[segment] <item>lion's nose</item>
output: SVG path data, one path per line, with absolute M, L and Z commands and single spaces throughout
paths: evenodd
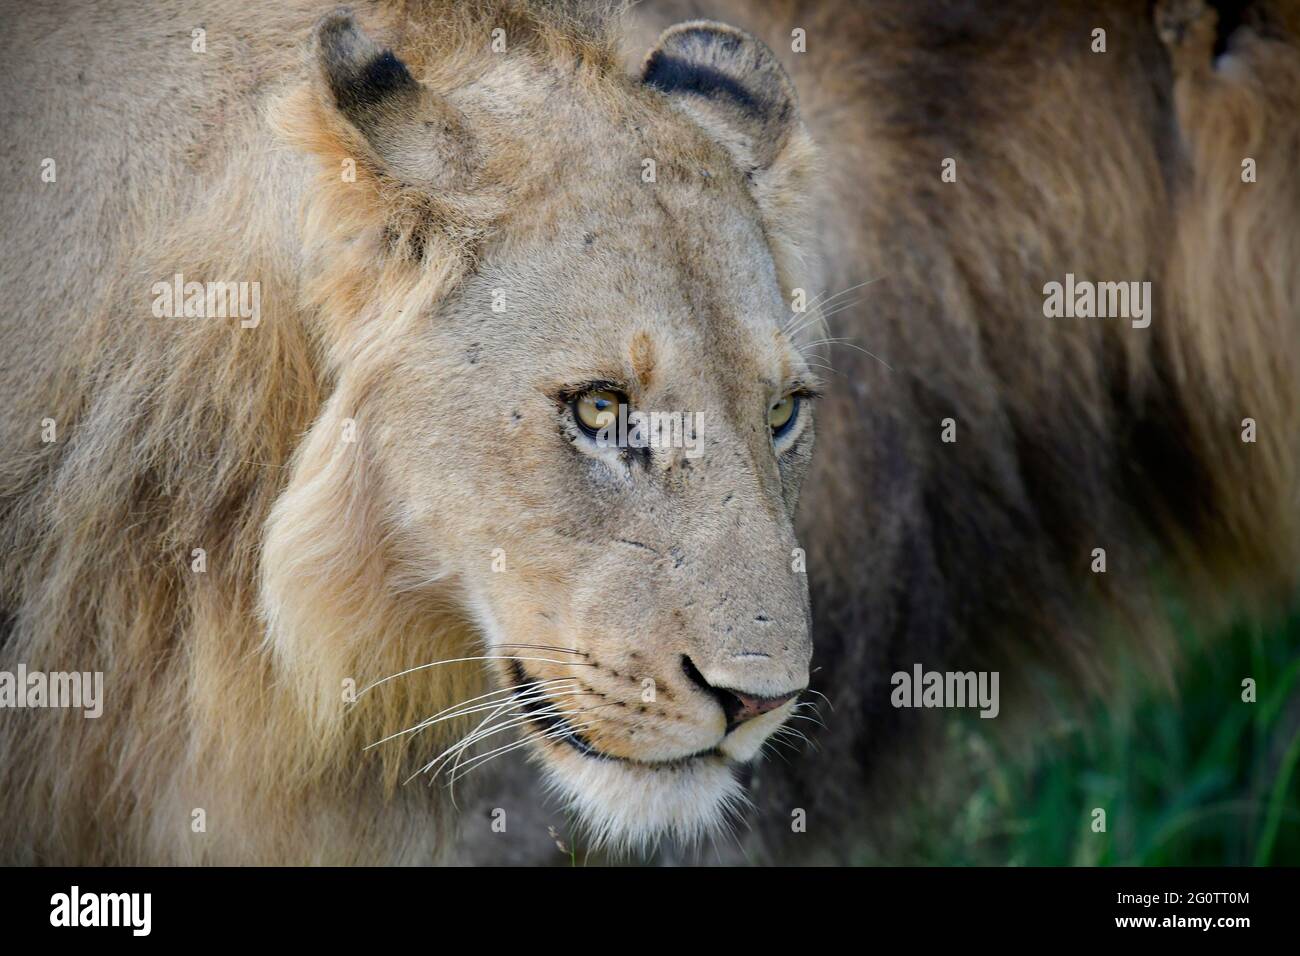
M 726 730 L 729 732 L 745 722 L 778 708 L 801 693 L 803 688 L 774 696 L 762 696 L 744 692 L 733 688 L 714 686 L 707 681 L 689 657 L 683 657 L 683 668 L 692 681 L 715 698 L 722 708 L 726 719 Z
M 777 708 L 798 695 L 797 691 L 774 697 L 761 697 L 748 694 L 728 688 L 711 688 L 722 706 L 727 720 L 728 731 L 747 721 Z

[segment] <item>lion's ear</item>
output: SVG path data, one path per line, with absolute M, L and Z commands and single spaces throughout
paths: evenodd
M 699 20 L 674 25 L 664 32 L 643 63 L 642 80 L 667 95 L 715 139 L 726 147 L 742 170 L 750 174 L 775 166 L 792 140 L 803 134 L 795 87 L 774 54 L 765 44 L 742 30 L 721 23 Z
M 405 64 L 390 50 L 381 48 L 359 27 L 346 7 L 322 17 L 314 33 L 314 55 L 329 101 L 362 137 L 386 173 L 408 185 L 447 188 L 463 185 L 473 171 L 475 150 L 474 139 L 462 114 L 434 92 L 415 80 Z
M 787 292 L 795 288 L 814 288 L 820 285 L 813 262 L 805 253 L 817 242 L 808 208 L 820 169 L 817 151 L 799 115 L 797 96 L 792 82 L 772 51 L 759 40 L 734 27 L 710 21 L 690 21 L 668 28 L 643 62 L 643 82 L 659 90 L 725 148 L 750 181 L 751 190 L 765 220 L 781 283 Z

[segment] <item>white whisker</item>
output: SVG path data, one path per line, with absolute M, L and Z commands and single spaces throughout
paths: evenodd
M 437 661 L 407 669 L 374 682 L 358 693 L 359 697 L 375 687 L 394 679 L 421 670 L 442 665 L 477 661 L 506 660 L 545 662 L 567 666 L 597 666 L 593 663 L 568 661 L 539 657 L 526 657 L 514 655 L 483 655 Z
M 557 684 L 578 682 L 576 678 L 557 678 L 546 682 L 529 682 L 498 690 L 464 701 L 436 713 L 409 728 L 399 731 L 368 745 L 364 749 L 370 749 L 404 735 L 414 733 L 440 722 L 465 716 L 500 706 L 502 702 L 494 700 L 468 707 L 466 705 L 485 698 L 514 692 L 520 688 L 534 686 L 540 688 L 548 686 L 554 688 Z M 521 698 L 517 696 L 510 699 L 517 701 Z M 534 699 L 544 699 L 544 694 Z
M 826 701 L 832 712 L 834 711 L 834 707 L 829 697 L 825 694 L 808 687 L 807 692 L 816 695 Z
M 546 710 L 520 714 L 510 712 L 505 720 L 494 725 L 487 726 L 465 737 L 442 752 L 422 768 L 421 773 L 429 772 L 438 764 L 452 758 L 456 754 L 482 740 L 539 718 L 547 718 L 575 716 L 584 713 L 589 709 L 580 708 L 572 710 Z

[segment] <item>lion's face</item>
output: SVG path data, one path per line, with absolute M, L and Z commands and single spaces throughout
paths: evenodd
M 544 229 L 494 242 L 473 277 L 426 321 L 382 399 L 408 424 L 390 447 L 393 505 L 408 516 L 406 531 L 462 581 L 467 604 L 486 637 L 501 686 L 512 686 L 552 780 L 601 824 L 620 830 L 665 825 L 687 830 L 714 814 L 733 786 L 726 764 L 752 758 L 807 684 L 810 649 L 806 575 L 797 572 L 792 513 L 813 442 L 811 371 L 781 329 L 788 316 L 753 208 L 696 192 L 681 201 L 637 187 L 620 191 L 617 221 L 556 198 Z M 630 432 L 640 413 L 663 414 L 657 434 L 619 441 L 619 418 Z
M 791 519 L 811 453 L 816 377 L 792 340 L 780 260 L 758 191 L 779 147 L 766 127 L 742 124 L 719 144 L 708 126 L 726 123 L 736 102 L 690 116 L 669 101 L 697 41 L 736 44 L 739 33 L 695 26 L 658 49 L 679 58 L 669 78 L 648 62 L 645 87 L 632 83 L 625 112 L 600 124 L 583 102 L 566 121 L 562 96 L 522 122 L 548 122 L 552 138 L 536 148 L 555 159 L 515 200 L 527 211 L 501 218 L 476 250 L 473 268 L 422 314 L 387 322 L 384 369 L 364 391 L 357 417 L 382 434 L 382 454 L 373 461 L 374 509 L 385 516 L 391 550 L 419 577 L 448 584 L 477 626 L 508 713 L 546 773 L 600 838 L 638 844 L 666 833 L 689 839 L 717 824 L 740 793 L 731 768 L 750 759 L 791 714 L 809 679 L 809 595 Z M 406 169 L 423 161 L 412 138 L 384 128 L 396 111 L 383 98 L 404 90 L 413 98 L 403 112 L 435 110 L 438 128 L 458 137 L 476 126 L 472 96 L 458 102 L 466 117 L 452 120 L 396 64 L 376 82 L 375 51 L 353 33 L 325 26 L 325 64 L 341 108 L 380 152 L 389 147 Z M 566 136 L 584 124 L 596 127 L 600 149 L 565 148 Z M 760 70 L 751 79 L 763 95 L 786 94 L 761 87 L 779 82 Z M 478 131 L 473 150 L 492 152 L 492 135 Z M 654 157 L 659 175 L 647 180 L 645 157 Z M 382 86 L 347 93 L 347 83 Z

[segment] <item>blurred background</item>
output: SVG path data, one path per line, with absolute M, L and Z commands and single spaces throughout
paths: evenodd
M 1143 677 L 1135 667 L 1123 670 L 1116 700 L 1071 717 L 1061 715 L 1028 750 L 989 731 L 979 719 L 951 723 L 952 749 L 967 772 L 968 793 L 952 806 L 923 808 L 913 813 L 914 862 L 941 865 L 1123 865 L 1127 866 L 1300 865 L 1300 615 L 1269 629 L 1242 625 L 1222 640 L 1201 642 L 1175 608 L 1185 655 L 1177 692 Z M 1090 824 L 1092 807 L 1106 809 L 1106 833 L 1093 833 Z M 1243 703 L 1241 681 L 1248 676 L 1256 680 L 1256 703 Z M 1078 826 L 1061 825 L 1074 817 Z M 865 857 L 863 863 L 887 862 Z

